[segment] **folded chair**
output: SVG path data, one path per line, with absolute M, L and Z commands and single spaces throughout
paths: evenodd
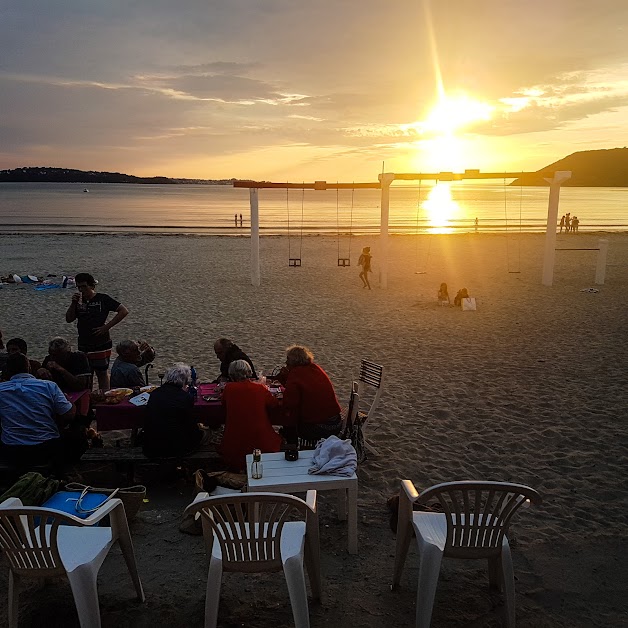
M 358 410 L 358 419 L 361 423 L 365 441 L 365 447 L 374 454 L 378 455 L 377 450 L 369 442 L 366 436 L 366 429 L 368 422 L 376 411 L 383 388 L 383 366 L 377 364 L 373 362 L 363 359 L 361 363 L 358 384 L 358 393 L 362 402 L 365 400 L 365 392 L 367 387 L 374 390 L 374 396 L 367 411 Z
M 319 537 L 316 491 L 309 490 L 305 501 L 293 496 L 271 493 L 251 493 L 213 497 L 209 497 L 207 493 L 199 493 L 194 502 L 186 508 L 184 516 L 200 513 L 209 565 L 205 610 L 205 628 L 216 628 L 221 584 L 222 571 L 250 573 L 284 571 L 287 583 L 296 628 L 310 628 L 304 565 L 304 560 L 307 566 L 313 599 L 320 599 L 321 586 Z
M 416 536 L 419 559 L 419 569 L 416 611 L 416 628 L 429 628 L 442 557 L 466 559 L 484 559 L 488 561 L 490 586 L 504 591 L 506 614 L 506 626 L 511 628 L 515 626 L 514 574 L 507 534 L 511 518 L 522 505 L 530 503 L 539 504 L 542 497 L 533 489 L 524 485 L 501 482 L 487 482 L 465 481 L 439 484 L 428 489 L 419 495 L 411 481 L 403 480 L 401 485 L 395 559 L 392 586 L 393 590 L 398 586 L 413 532 Z M 413 512 L 413 503 L 425 504 L 434 499 L 438 500 L 443 512 Z
M 20 499 L 10 498 L 0 504 L 0 547 L 7 557 L 9 564 L 9 602 L 8 606 L 9 628 L 18 628 L 18 602 L 20 581 L 30 578 L 46 578 L 63 575 L 68 577 L 74 598 L 81 628 L 100 628 L 101 624 L 97 588 L 97 576 L 102 563 L 115 542 L 119 542 L 139 600 L 145 602 L 145 597 L 137 569 L 132 542 L 122 501 L 116 498 L 111 499 L 85 520 L 56 510 L 36 507 L 24 507 Z M 99 527 L 95 525 L 106 516 L 110 517 L 111 527 Z

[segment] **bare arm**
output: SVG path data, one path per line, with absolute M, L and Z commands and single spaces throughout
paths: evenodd
M 64 386 L 73 391 L 81 391 L 89 388 L 89 375 L 85 374 L 76 376 L 71 373 L 66 369 L 57 363 L 50 360 L 47 365 L 48 369 L 56 372 L 63 378 Z
M 67 412 L 63 414 L 57 415 L 55 416 L 55 420 L 59 428 L 63 429 L 75 416 L 76 412 L 74 405 L 72 405 L 71 409 Z
M 124 319 L 128 315 L 129 311 L 125 306 L 121 304 L 116 310 L 115 316 L 109 321 L 103 325 L 99 327 L 94 328 L 92 334 L 97 335 L 103 334 L 105 333 Z
M 80 297 L 80 293 L 75 293 L 72 298 L 71 304 L 66 312 L 65 319 L 66 317 L 66 322 L 70 323 L 77 319 L 77 309 L 78 301 Z

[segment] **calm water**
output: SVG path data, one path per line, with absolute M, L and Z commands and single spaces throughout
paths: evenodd
M 198 233 L 234 235 L 249 234 L 249 191 L 228 186 L 91 184 L 87 193 L 84 184 L 18 184 L 2 183 L 0 187 L 0 232 L 113 232 Z M 420 186 L 392 186 L 390 206 L 390 231 L 396 233 L 430 232 L 435 233 L 473 230 L 476 216 L 481 230 L 545 231 L 549 188 L 524 188 L 458 183 L 431 184 Z M 380 210 L 380 190 L 305 191 L 259 190 L 261 234 L 339 233 L 367 233 L 379 230 Z M 562 188 L 559 215 L 569 212 L 579 217 L 581 230 L 628 231 L 628 188 Z M 234 228 L 234 214 L 243 215 L 243 228 Z

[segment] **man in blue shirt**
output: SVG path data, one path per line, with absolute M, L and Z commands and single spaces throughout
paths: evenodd
M 23 471 L 35 466 L 61 462 L 64 452 L 62 431 L 66 424 L 74 417 L 75 409 L 62 392 L 56 383 L 37 379 L 29 373 L 29 362 L 27 357 L 19 352 L 8 357 L 5 371 L 10 377 L 9 381 L 0 383 L 0 418 L 2 450 L 8 462 Z

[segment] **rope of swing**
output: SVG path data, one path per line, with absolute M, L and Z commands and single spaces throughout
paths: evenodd
M 300 232 L 299 255 L 299 259 L 302 259 L 302 253 L 303 231 L 304 209 L 304 196 L 305 192 L 304 181 L 303 183 L 302 193 L 301 206 L 301 223 Z
M 290 220 L 289 197 L 289 189 L 290 188 L 286 187 L 286 196 L 287 218 L 287 227 L 288 233 L 289 255 L 289 260 L 291 257 L 291 248 L 290 225 Z
M 337 225 L 337 257 L 340 258 L 340 238 L 339 215 L 339 188 L 336 188 L 336 203 Z
M 351 253 L 352 231 L 352 222 L 353 218 L 354 200 L 355 188 L 353 187 L 352 190 L 351 199 L 350 220 L 349 243 L 348 252 L 348 256 L 350 260 L 351 257 Z M 353 184 L 354 185 L 355 181 Z

